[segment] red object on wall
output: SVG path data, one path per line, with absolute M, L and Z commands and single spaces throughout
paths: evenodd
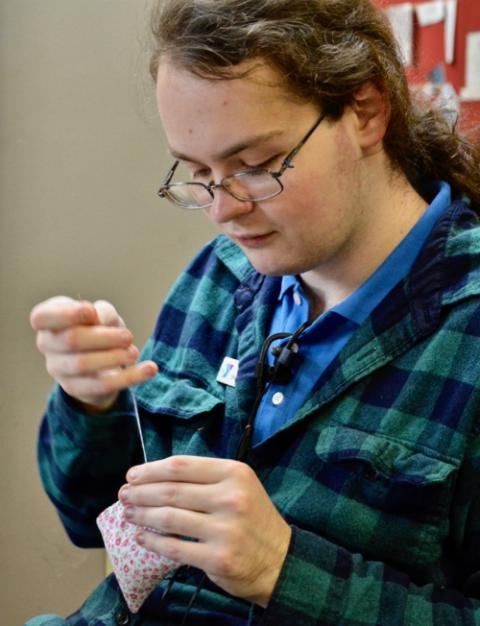
M 441 62 L 445 68 L 446 80 L 452 84 L 458 94 L 465 85 L 466 34 L 470 32 L 480 31 L 480 0 L 458 0 L 454 61 L 452 65 L 445 63 L 444 38 L 444 22 L 428 26 L 421 27 L 415 21 L 414 30 L 414 65 L 407 69 L 409 80 L 413 83 L 424 82 L 430 72 Z M 468 126 L 470 122 L 480 123 L 480 101 L 461 102 L 462 117 Z M 385 7 L 404 3 L 406 0 L 376 0 L 379 6 Z M 426 0 L 409 0 L 415 5 Z

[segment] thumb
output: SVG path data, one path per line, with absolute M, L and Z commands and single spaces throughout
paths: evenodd
M 98 323 L 102 324 L 106 326 L 123 327 L 127 327 L 123 319 L 118 313 L 113 305 L 109 302 L 105 300 L 96 300 L 93 304 L 98 316 Z

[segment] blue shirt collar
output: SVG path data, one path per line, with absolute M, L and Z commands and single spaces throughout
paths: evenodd
M 432 201 L 418 221 L 405 237 L 369 278 L 348 297 L 330 310 L 359 325 L 364 321 L 373 310 L 410 270 L 439 218 L 451 203 L 451 189 L 449 184 L 445 182 L 429 184 L 429 191 L 434 196 Z M 294 275 L 287 275 L 282 278 L 279 300 L 288 297 L 292 298 L 295 290 L 305 297 L 300 280 Z

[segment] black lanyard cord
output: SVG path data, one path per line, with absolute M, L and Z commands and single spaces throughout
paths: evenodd
M 186 609 L 180 626 L 186 626 L 189 615 L 192 608 L 204 584 L 206 580 L 206 575 L 204 571 L 200 580 L 197 585 L 196 589 L 192 595 L 188 605 Z
M 304 330 L 309 326 L 310 322 L 305 322 L 292 333 L 281 332 L 270 335 L 263 343 L 255 370 L 257 386 L 256 396 L 247 419 L 235 460 L 243 462 L 249 452 L 255 417 L 264 393 L 270 385 L 277 382 L 283 369 L 291 365 L 291 356 L 297 351 L 296 341 Z M 267 358 L 268 351 L 273 341 L 289 337 L 287 344 L 281 349 L 273 367 L 269 368 Z M 207 576 L 204 571 L 186 609 L 180 626 L 186 626 L 191 610 L 199 594 L 205 583 Z M 162 597 L 161 602 L 167 597 L 181 567 L 172 577 Z
M 256 368 L 257 393 L 245 426 L 235 460 L 244 461 L 249 450 L 253 431 L 254 422 L 259 406 L 265 392 L 270 385 L 276 383 L 281 378 L 285 381 L 284 370 L 290 368 L 292 362 L 292 358 L 295 354 L 297 349 L 296 342 L 299 337 L 306 328 L 311 324 L 307 321 L 301 325 L 292 333 L 281 332 L 273 334 L 267 337 L 262 346 Z M 273 367 L 268 367 L 267 356 L 268 350 L 273 342 L 279 339 L 283 339 L 289 337 L 289 340 L 285 346 L 280 349 Z

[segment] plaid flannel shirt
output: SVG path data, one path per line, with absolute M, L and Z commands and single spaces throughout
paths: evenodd
M 265 610 L 229 596 L 209 582 L 194 603 L 189 625 L 332 626 L 412 626 L 480 624 L 480 593 L 473 574 L 480 569 L 480 228 L 473 212 L 463 202 L 455 202 L 438 222 L 410 274 L 393 289 L 332 362 L 293 421 L 252 449 L 247 458 L 276 506 L 294 530 L 289 551 L 269 605 Z M 143 354 L 159 363 L 160 375 L 136 390 L 149 459 L 184 453 L 233 458 L 255 394 L 254 369 L 278 292 L 280 279 L 257 274 L 237 247 L 221 236 L 205 247 L 174 285 Z M 79 546 L 101 546 L 95 516 L 114 501 L 127 469 L 142 458 L 127 393 L 109 414 L 96 417 L 81 415 L 58 388 L 53 392 L 41 430 L 39 445 L 41 476 L 72 540 Z M 112 575 L 98 588 L 79 611 L 66 621 L 49 615 L 32 619 L 27 626 L 112 626 L 125 616 L 125 606 Z M 149 626 L 179 624 L 196 582 L 194 577 L 175 583 L 168 601 L 160 607 L 157 602 L 164 584 L 128 623 Z M 216 382 L 216 374 L 225 355 L 241 360 L 236 389 Z

